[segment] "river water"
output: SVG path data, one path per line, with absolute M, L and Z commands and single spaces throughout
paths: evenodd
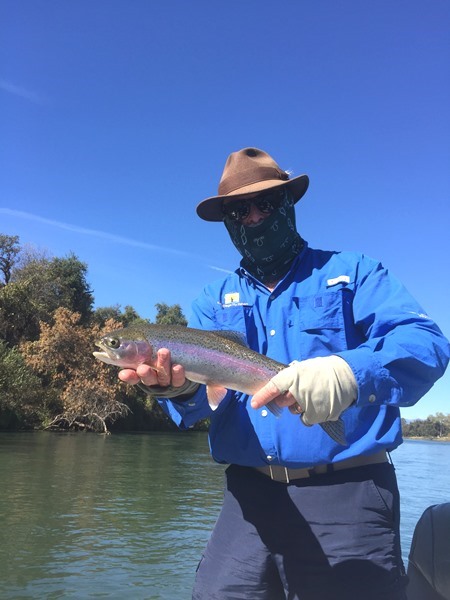
M 196 566 L 220 508 L 224 467 L 213 463 L 209 456 L 206 433 L 183 432 L 128 435 L 61 434 L 37 432 L 0 434 L 0 596 L 3 600 L 108 598 L 112 599 L 189 600 Z M 427 506 L 450 500 L 450 443 L 408 441 L 393 453 L 402 497 L 402 527 L 403 551 L 406 560 L 415 523 Z

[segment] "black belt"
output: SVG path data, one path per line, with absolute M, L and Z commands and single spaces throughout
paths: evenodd
M 368 465 L 388 462 L 387 453 L 384 449 L 374 454 L 358 456 L 334 463 L 296 469 L 283 467 L 278 465 L 269 465 L 261 467 L 254 467 L 254 469 L 263 474 L 278 482 L 288 483 L 292 480 L 307 478 L 319 474 L 323 474 Z

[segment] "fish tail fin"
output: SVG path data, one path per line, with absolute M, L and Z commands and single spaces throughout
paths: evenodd
M 319 424 L 322 428 L 327 434 L 330 437 L 337 443 L 344 446 L 348 445 L 346 438 L 345 430 L 345 426 L 343 421 L 340 417 L 337 421 L 329 421 Z

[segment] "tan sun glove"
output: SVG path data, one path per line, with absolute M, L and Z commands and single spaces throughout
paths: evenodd
M 352 370 L 345 360 L 338 356 L 333 355 L 326 357 L 318 357 L 301 361 L 295 361 L 276 375 L 271 380 L 281 393 L 289 391 L 303 410 L 301 417 L 305 425 L 310 425 L 337 420 L 342 412 L 356 400 L 358 392 L 358 387 Z

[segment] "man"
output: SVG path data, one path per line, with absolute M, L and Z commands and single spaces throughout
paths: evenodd
M 404 288 L 379 262 L 357 253 L 312 250 L 297 232 L 294 205 L 307 190 L 309 180 L 305 174 L 291 179 L 268 154 L 255 148 L 246 148 L 229 155 L 219 186 L 219 194 L 200 203 L 196 213 L 206 221 L 223 221 L 242 258 L 239 270 L 220 281 L 207 286 L 194 304 L 190 327 L 242 331 L 250 347 L 288 365 L 252 398 L 230 390 L 214 412 L 208 405 L 204 387 L 185 380 L 183 367 L 171 364 L 169 351 L 161 349 L 155 361 L 160 373 L 145 365 L 119 373 L 123 381 L 148 386 L 169 386 L 160 404 L 182 429 L 209 415 L 211 420 L 209 435 L 212 455 L 217 462 L 229 464 L 222 510 L 198 569 L 193 595 L 194 600 L 280 599 L 335 600 L 351 598 L 404 599 L 406 581 L 401 556 L 399 534 L 399 498 L 394 470 L 386 455 L 402 442 L 399 407 L 415 404 L 444 372 L 449 359 L 449 346 L 439 329 Z M 265 408 L 271 399 L 286 408 L 278 419 Z

